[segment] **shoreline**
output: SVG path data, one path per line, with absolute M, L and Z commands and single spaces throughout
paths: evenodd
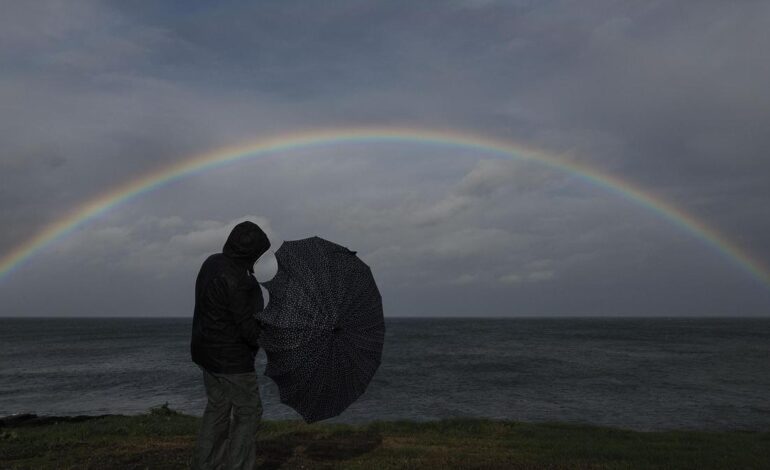
M 14 428 L 32 426 L 39 426 L 58 423 L 65 423 L 80 422 L 109 417 L 127 417 L 131 415 L 115 414 L 87 415 L 43 415 L 41 416 L 34 413 L 18 413 L 0 417 L 0 429 L 7 428 Z
M 761 429 L 752 429 L 736 427 L 710 428 L 697 428 L 677 427 L 654 429 L 640 429 L 628 427 L 583 422 L 551 420 L 539 421 L 533 421 L 480 417 L 449 417 L 447 418 L 425 419 L 375 419 L 365 422 L 323 422 L 328 425 L 365 426 L 374 423 L 408 422 L 418 424 L 433 423 L 460 419 L 486 421 L 496 423 L 518 423 L 532 425 L 549 425 L 582 426 L 615 430 L 621 432 L 646 433 L 687 432 L 698 433 L 770 433 L 770 427 Z M 201 416 L 184 413 L 169 408 L 167 404 L 149 408 L 146 412 L 130 413 L 123 413 L 55 415 L 40 415 L 30 412 L 21 412 L 8 415 L 0 416 L 0 430 L 21 427 L 31 427 L 59 423 L 74 423 L 103 418 L 123 418 L 130 419 L 149 413 L 171 413 L 199 420 Z M 264 420 L 279 423 L 303 422 L 299 418 L 295 420 Z

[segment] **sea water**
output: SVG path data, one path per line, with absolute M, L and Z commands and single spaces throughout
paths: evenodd
M 356 423 L 393 419 L 428 420 L 452 417 L 478 417 L 536 422 L 553 421 L 607 425 L 640 430 L 685 429 L 725 429 L 770 430 L 770 319 L 660 319 L 596 319 L 387 318 L 382 364 L 365 393 L 340 416 L 329 421 Z M 164 403 L 183 412 L 200 416 L 206 403 L 200 370 L 189 360 L 190 318 L 141 319 L 72 318 L 0 319 L 0 416 L 27 411 L 42 415 L 135 414 Z M 263 374 L 266 358 L 261 351 L 256 360 L 265 419 L 300 419 L 292 409 L 280 403 L 276 386 Z

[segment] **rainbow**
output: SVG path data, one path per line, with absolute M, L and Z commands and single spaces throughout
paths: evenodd
M 770 273 L 767 268 L 716 230 L 672 204 L 627 181 L 572 160 L 519 144 L 462 132 L 405 128 L 377 128 L 335 129 L 295 132 L 244 144 L 222 148 L 190 158 L 125 182 L 75 208 L 63 217 L 51 223 L 0 258 L 0 280 L 31 258 L 40 250 L 66 236 L 82 225 L 119 205 L 174 181 L 228 164 L 256 157 L 304 148 L 352 143 L 405 143 L 449 146 L 484 152 L 510 158 L 535 161 L 550 167 L 571 173 L 591 184 L 605 189 L 638 204 L 692 235 L 745 271 L 765 286 L 770 286 Z

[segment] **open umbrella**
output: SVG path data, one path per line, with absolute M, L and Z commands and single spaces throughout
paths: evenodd
M 292 407 L 309 423 L 337 416 L 364 392 L 380 364 L 385 332 L 381 297 L 369 267 L 348 248 L 315 236 L 299 240 L 285 241 L 275 253 L 278 269 L 272 280 L 262 283 L 269 292 L 269 304 L 257 316 L 263 327 L 260 337 L 260 345 L 266 352 L 268 361 L 265 372 L 278 386 L 281 402 Z

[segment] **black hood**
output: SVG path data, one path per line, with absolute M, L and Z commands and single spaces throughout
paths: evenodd
M 228 257 L 242 263 L 251 272 L 253 272 L 253 266 L 257 259 L 269 249 L 270 243 L 266 235 L 259 226 L 254 223 L 249 221 L 245 221 L 240 223 L 233 228 L 223 248 L 222 253 Z

